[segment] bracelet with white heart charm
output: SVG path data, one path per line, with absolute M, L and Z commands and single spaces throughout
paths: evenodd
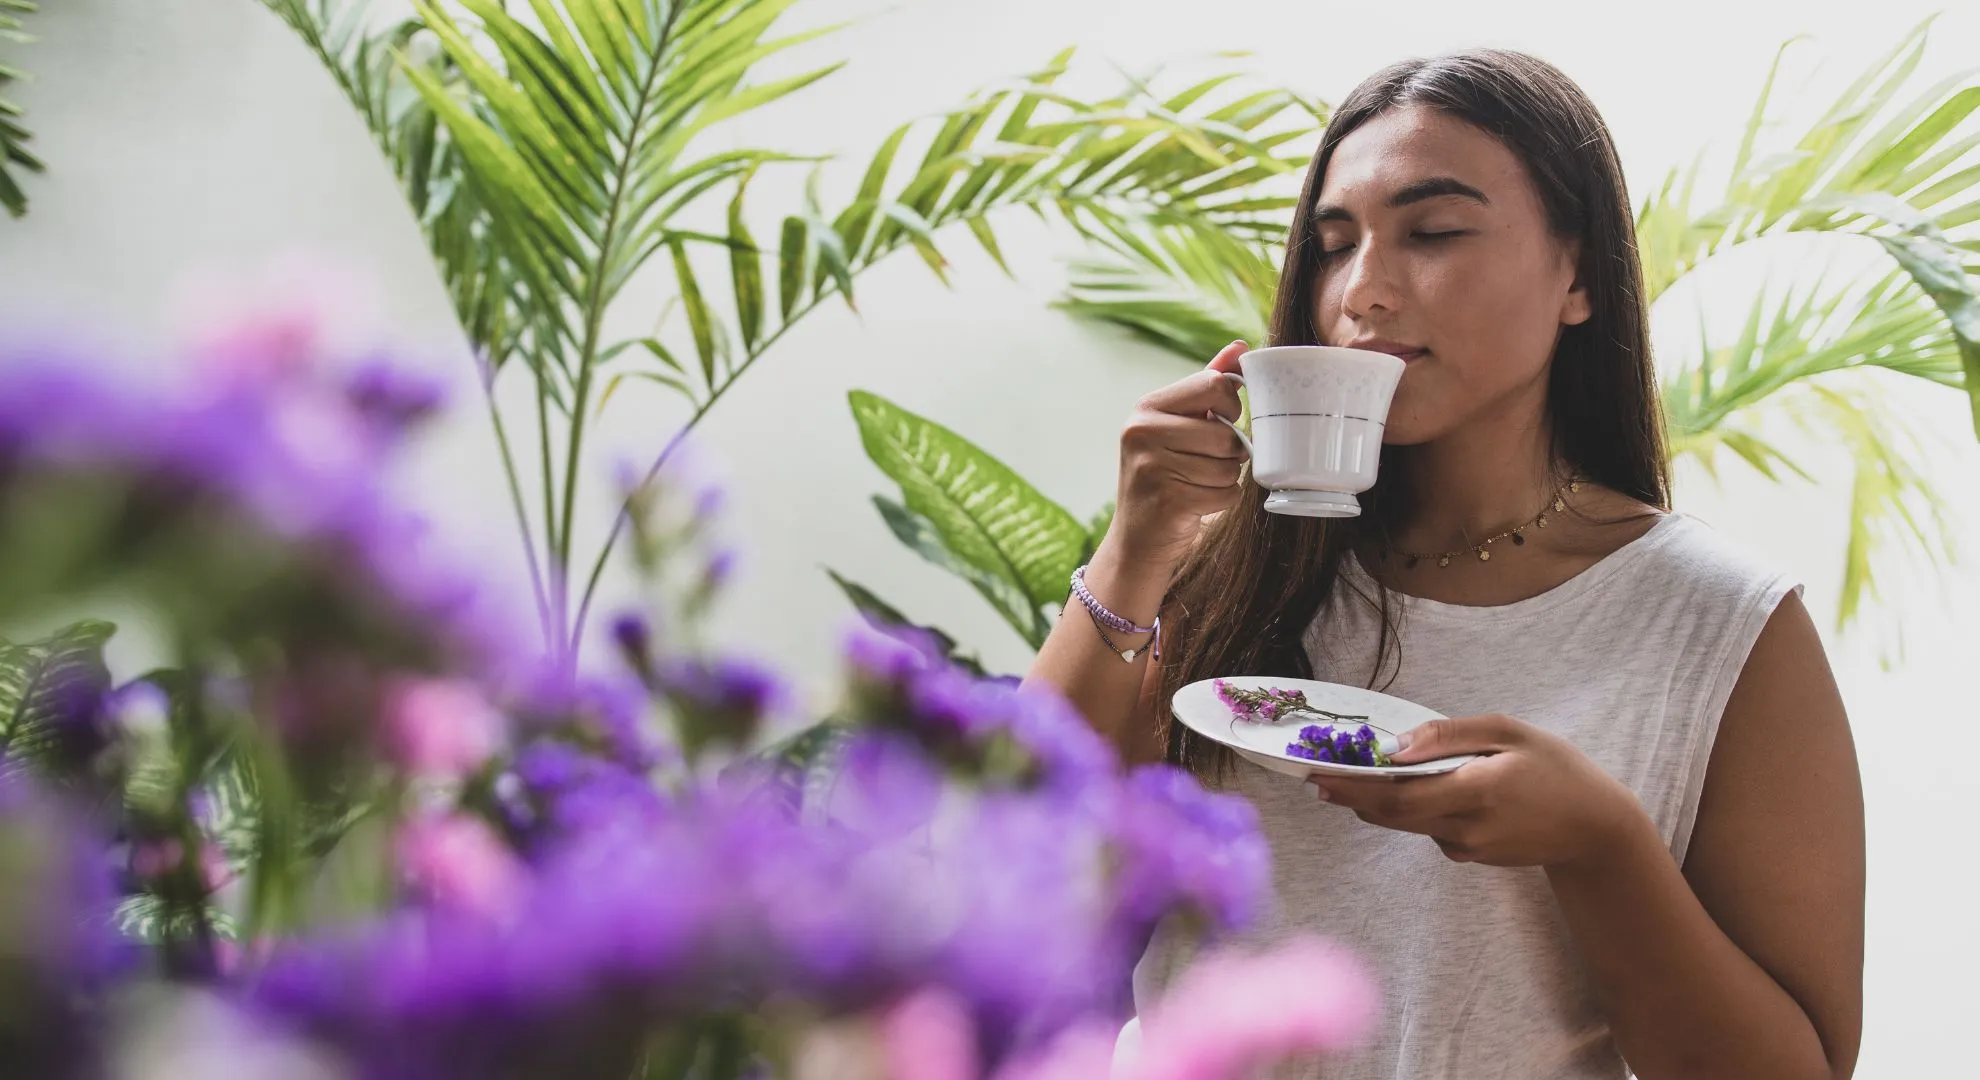
M 1083 578 L 1087 566 L 1083 565 L 1073 571 L 1071 579 L 1072 593 L 1088 611 L 1103 642 L 1126 662 L 1133 663 L 1144 649 L 1122 649 L 1107 633 L 1108 628 L 1124 634 L 1153 634 L 1147 649 L 1156 659 L 1160 659 L 1160 618 L 1158 614 L 1151 626 L 1140 626 L 1108 609 L 1097 600 L 1085 586 Z

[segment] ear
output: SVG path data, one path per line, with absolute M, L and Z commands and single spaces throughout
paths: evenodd
M 1560 321 L 1563 326 L 1579 325 L 1592 318 L 1592 308 L 1586 285 L 1578 271 L 1581 244 L 1578 238 L 1565 246 L 1564 253 L 1569 268 L 1575 272 L 1568 291 L 1564 294 L 1560 314 Z

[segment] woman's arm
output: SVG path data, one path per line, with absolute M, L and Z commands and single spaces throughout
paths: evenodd
M 1865 867 L 1862 797 L 1850 729 L 1815 627 L 1798 598 L 1790 596 L 1776 612 L 1751 652 L 1722 719 L 1684 869 L 1680 872 L 1653 826 L 1641 815 L 1607 852 L 1549 869 L 1550 880 L 1627 1060 L 1643 1080 L 1674 1078 L 1849 1078 L 1860 1041 Z
M 1127 765 L 1162 760 L 1165 750 L 1155 733 L 1153 700 L 1160 678 L 1149 637 L 1108 634 L 1124 647 L 1137 650 L 1131 663 L 1105 646 L 1088 613 L 1076 599 L 1070 600 L 1026 676 L 1025 684 L 1047 684 L 1064 695 L 1102 736 L 1112 741 Z M 1155 616 L 1169 584 L 1166 566 L 1158 574 L 1134 572 L 1103 543 L 1088 567 L 1084 581 L 1092 594 L 1111 610 L 1145 627 Z
M 1142 398 L 1123 431 L 1116 513 L 1084 576 L 1088 592 L 1109 610 L 1139 626 L 1150 626 L 1177 572 L 1201 535 L 1204 518 L 1229 508 L 1239 496 L 1244 452 L 1235 434 L 1218 416 L 1235 418 L 1241 412 L 1237 392 L 1224 373 L 1236 371 L 1245 343 L 1237 340 L 1219 352 L 1205 369 Z M 1073 599 L 1046 640 L 1024 682 L 1051 686 L 1068 698 L 1098 732 L 1113 741 L 1128 764 L 1162 759 L 1165 749 L 1155 736 L 1153 702 L 1159 681 L 1148 636 L 1109 634 L 1132 659 L 1107 647 L 1086 609 Z
M 1508 716 L 1435 720 L 1414 730 L 1395 760 L 1406 763 L 1471 752 L 1489 754 L 1446 775 L 1402 782 L 1327 777 L 1320 794 L 1377 825 L 1428 835 L 1455 861 L 1544 868 L 1624 1056 L 1642 1080 L 1835 1080 L 1852 1074 L 1860 1032 L 1864 865 L 1861 794 L 1848 723 L 1814 628 L 1798 597 L 1782 602 L 1751 652 L 1722 718 L 1685 867 L 1681 870 L 1633 794 L 1564 739 Z

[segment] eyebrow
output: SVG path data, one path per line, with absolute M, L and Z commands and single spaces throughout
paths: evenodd
M 1409 184 L 1392 194 L 1386 203 L 1389 208 L 1399 208 L 1438 197 L 1458 197 L 1468 199 L 1485 206 L 1491 205 L 1485 194 L 1475 187 L 1453 177 L 1443 176 L 1423 179 Z M 1315 207 L 1312 216 L 1314 223 L 1353 220 L 1353 215 L 1345 208 L 1337 205 L 1321 204 Z

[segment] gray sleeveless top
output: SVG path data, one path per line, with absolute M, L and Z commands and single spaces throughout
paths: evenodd
M 1261 944 L 1292 931 L 1316 932 L 1356 949 L 1381 982 L 1381 1018 L 1369 1047 L 1349 1056 L 1279 1069 L 1273 1080 L 1366 1080 L 1620 1078 L 1627 1074 L 1542 871 L 1451 863 L 1428 838 L 1370 827 L 1344 809 L 1321 803 L 1301 781 L 1240 762 L 1230 788 L 1254 801 L 1275 855 L 1274 910 L 1241 940 Z M 1659 520 L 1644 535 L 1548 593 L 1503 606 L 1467 607 L 1390 594 L 1401 643 L 1386 691 L 1452 716 L 1505 712 L 1565 737 L 1633 790 L 1682 863 L 1720 716 L 1755 639 L 1795 583 L 1748 556 L 1696 519 L 1673 513 Z M 1324 608 L 1304 639 L 1318 679 L 1369 686 L 1380 618 L 1369 605 L 1349 596 Z M 1160 931 L 1134 973 L 1137 1010 L 1155 999 L 1190 960 L 1185 944 Z M 1350 556 L 1343 577 L 1372 595 L 1373 582 Z M 1121 1050 L 1132 1053 L 1132 1029 Z

